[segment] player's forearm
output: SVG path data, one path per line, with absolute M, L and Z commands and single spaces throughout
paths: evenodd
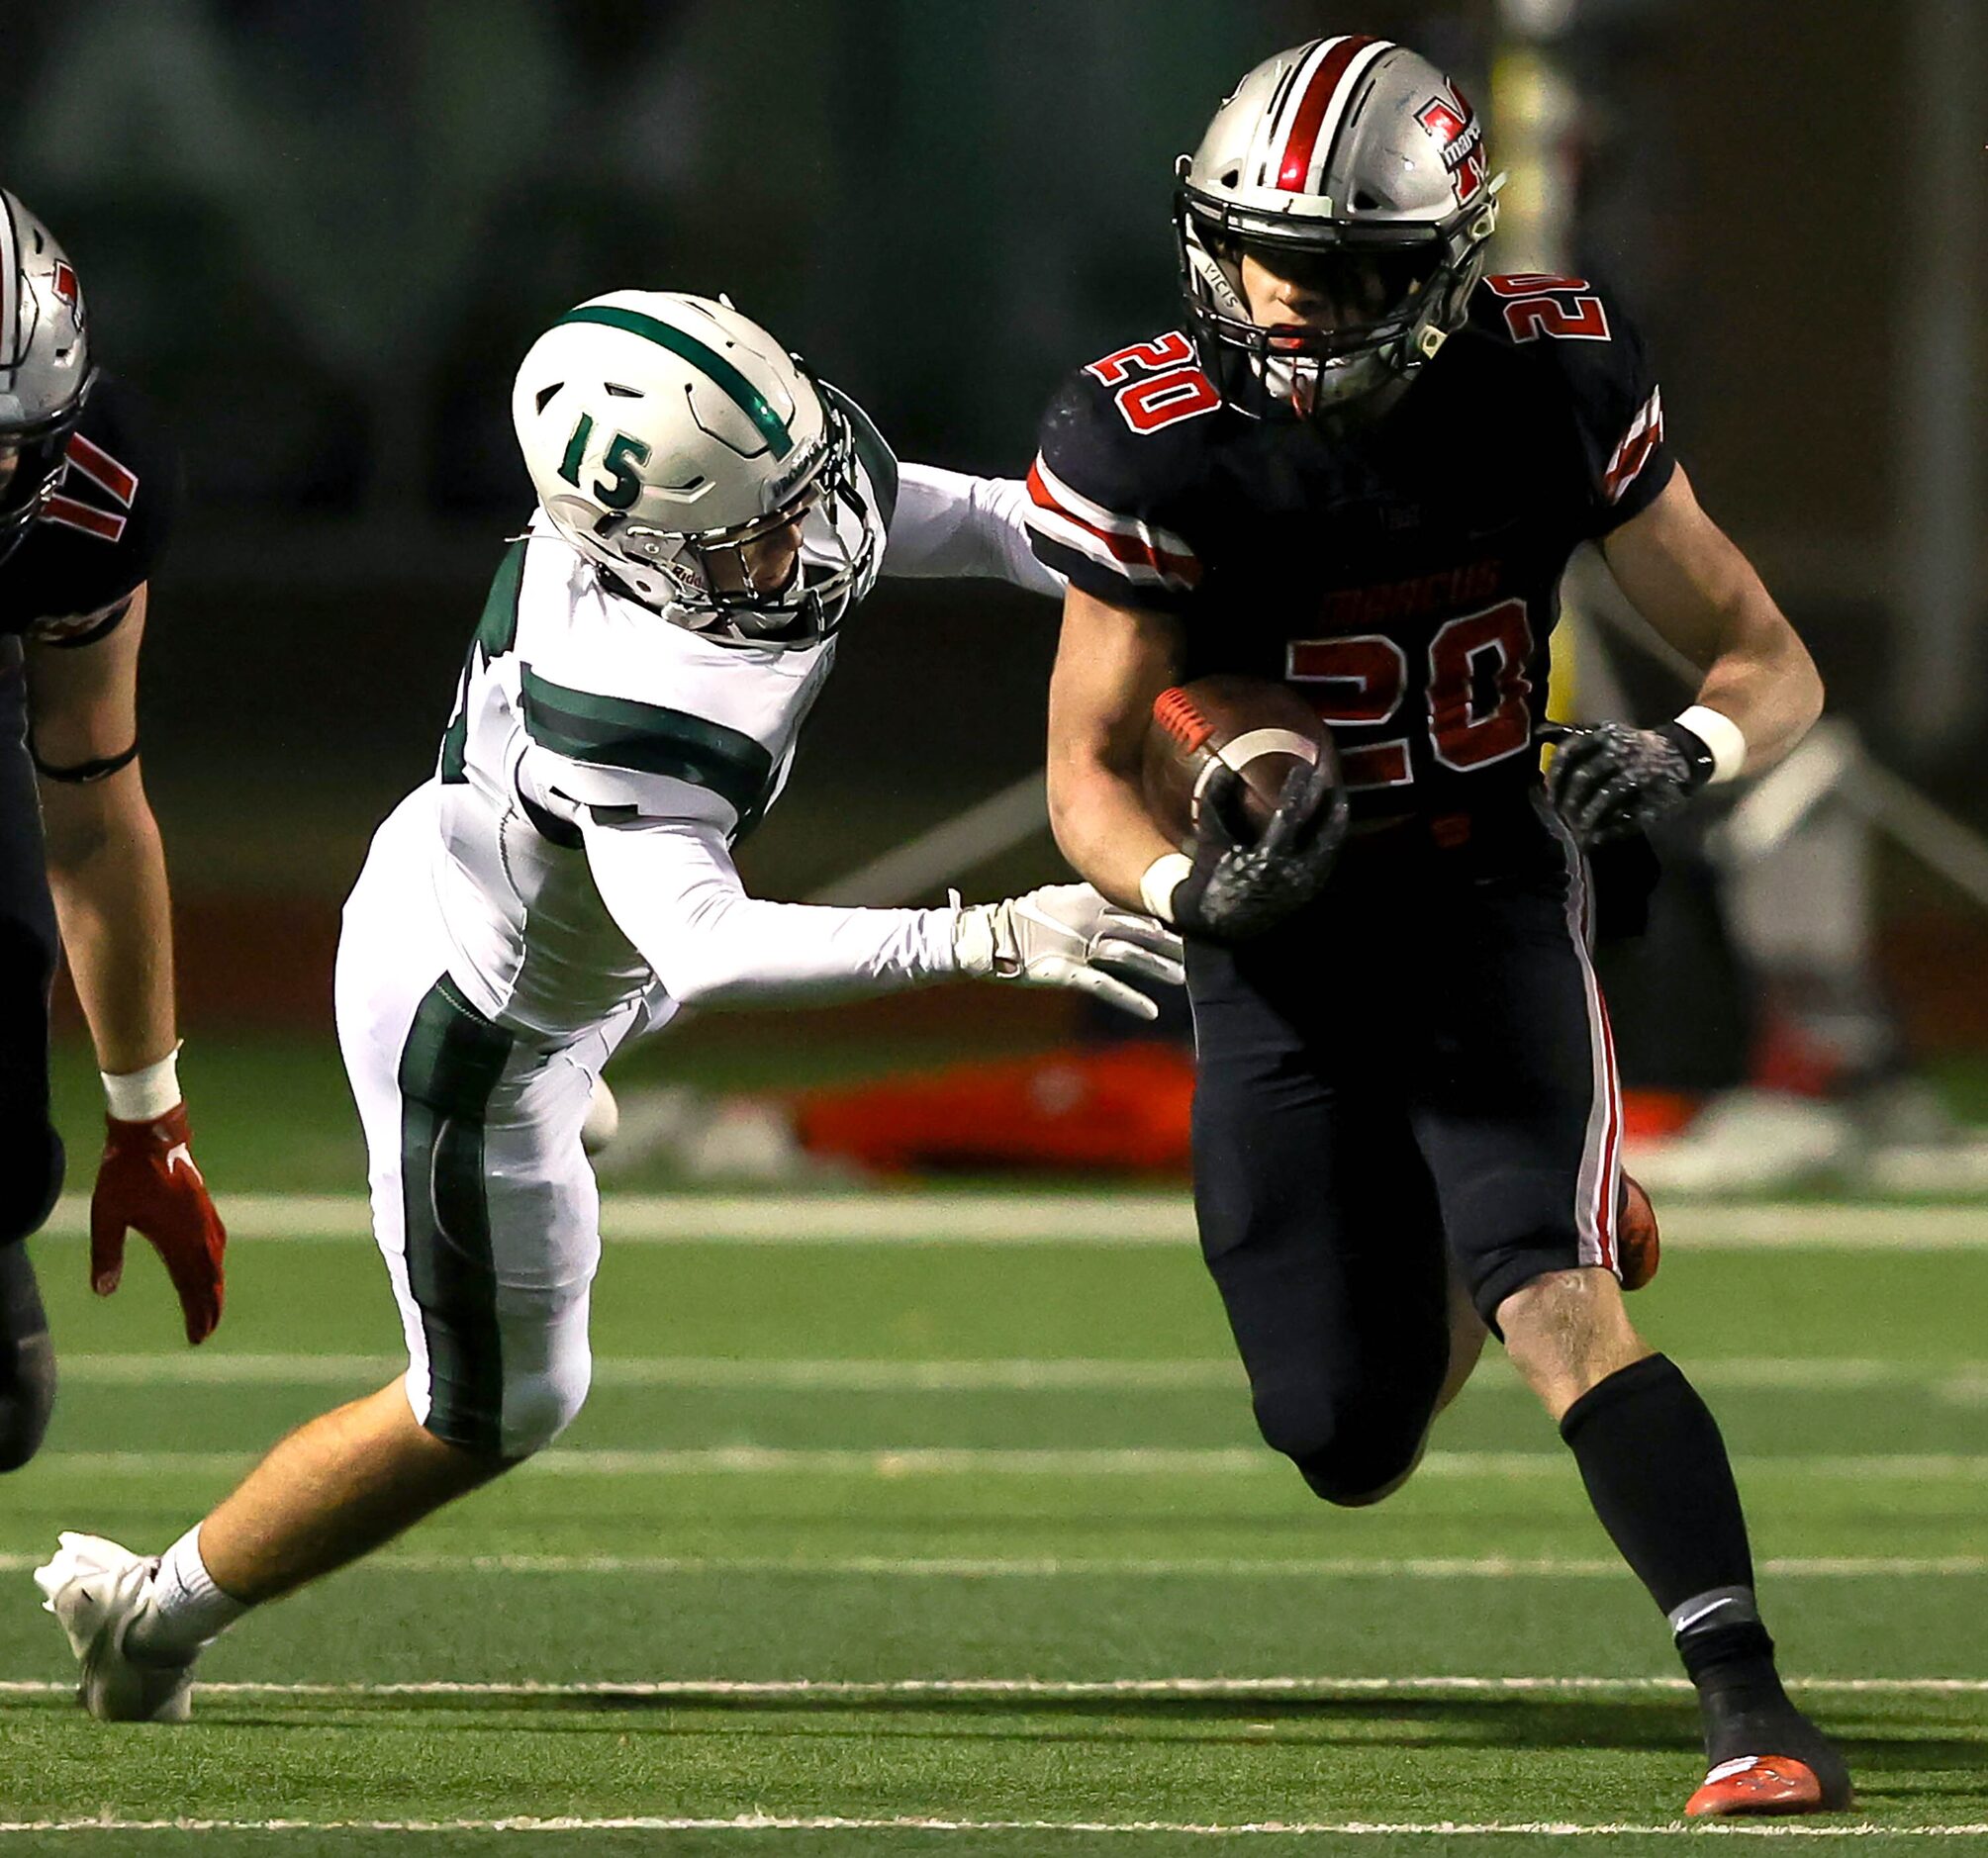
M 1029 505 L 1027 487 L 1019 480 L 980 478 L 913 462 L 901 466 L 898 505 L 884 561 L 884 574 L 907 578 L 978 577 L 1001 579 L 1026 590 L 1061 599 L 1063 580 L 1034 556 L 1024 516 Z
M 639 944 L 669 995 L 686 1004 L 739 1008 L 833 1002 L 906 989 L 953 976 L 959 971 L 953 945 L 957 912 L 951 909 L 847 909 L 772 902 L 736 893 L 705 899 L 651 934 L 651 946 Z
M 609 910 L 674 999 L 689 1005 L 755 1006 L 827 1001 L 894 991 L 948 977 L 959 972 L 953 937 L 958 912 L 951 909 L 853 909 L 766 901 L 745 893 L 717 828 L 685 821 L 626 828 L 589 823 L 582 827 L 594 880 Z
M 176 1042 L 170 905 L 162 844 L 135 765 L 95 789 L 62 790 L 44 785 L 48 874 L 67 963 L 92 1035 L 101 1070 L 125 1074 L 154 1064 L 172 1051 Z
M 1155 862 L 1177 851 L 1154 823 L 1132 779 L 1091 756 L 1051 756 L 1048 787 L 1051 821 L 1058 846 L 1075 871 L 1114 903 L 1144 912 L 1150 906 L 1141 891 L 1142 880 Z
M 1825 687 L 1807 649 L 1761 588 L 1755 597 L 1733 614 L 1731 632 L 1743 642 L 1725 651 L 1708 669 L 1695 702 L 1732 720 L 1746 740 L 1744 772 L 1754 773 L 1775 764 L 1797 744 L 1822 713 Z
M 1695 706 L 1712 713 L 1696 731 L 1714 753 L 1719 780 L 1768 767 L 1787 753 L 1816 720 L 1822 707 L 1823 686 L 1805 646 L 1744 553 L 1700 507 L 1685 472 L 1679 466 L 1654 504 L 1607 536 L 1601 547 L 1612 576 L 1652 628 L 1704 674 Z

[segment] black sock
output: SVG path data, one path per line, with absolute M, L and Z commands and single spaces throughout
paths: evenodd
M 1708 1408 L 1675 1365 L 1658 1353 L 1622 1368 L 1583 1393 L 1564 1413 L 1559 1430 L 1576 1459 L 1595 1513 L 1623 1555 L 1677 1631 L 1690 1631 L 1696 1607 L 1717 1608 L 1701 1621 L 1707 1626 L 1752 1619 L 1752 1567 L 1746 1526 L 1723 1439 Z
M 1561 1434 L 1574 1454 L 1598 1519 L 1671 1624 L 1680 1656 L 1707 1706 L 1720 1697 L 1749 1710 L 1784 1700 L 1773 1663 L 1773 1644 L 1757 1617 L 1747 1529 L 1726 1448 L 1711 1412 L 1675 1365 L 1659 1353 L 1638 1361 L 1603 1380 L 1576 1400 L 1562 1419 Z
M 1840 1756 L 1788 1699 L 1774 1667 L 1773 1644 L 1755 1611 L 1748 1534 L 1726 1448 L 1711 1412 L 1673 1363 L 1657 1354 L 1621 1369 L 1584 1393 L 1562 1416 L 1561 1434 L 1574 1454 L 1597 1516 L 1671 1625 L 1680 1657 L 1699 1695 L 1707 1759 L 1715 1766 L 1741 1756 L 1792 1756 L 1809 1764 L 1833 1807 L 1849 1803 L 1850 1780 Z
M 1757 1619 L 1740 1624 L 1706 1627 L 1677 1634 L 1676 1644 L 1681 1659 L 1708 1710 L 1728 1714 L 1757 1713 L 1785 1707 L 1788 1701 L 1773 1663 L 1773 1641 Z

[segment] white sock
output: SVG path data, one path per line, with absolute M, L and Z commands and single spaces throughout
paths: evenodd
M 222 1591 L 215 1583 L 199 1552 L 197 1525 L 167 1549 L 155 1573 L 147 1600 L 126 1631 L 126 1647 L 141 1658 L 163 1663 L 180 1663 L 188 1661 L 249 1609 L 246 1604 Z

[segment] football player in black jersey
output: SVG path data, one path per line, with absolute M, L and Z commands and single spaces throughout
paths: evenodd
M 18 1469 L 40 1447 L 52 1404 L 56 1376 L 47 1322 L 25 1244 L 52 1209 L 64 1175 L 63 1148 L 49 1118 L 48 1000 L 60 942 L 89 1024 L 108 1096 L 107 1138 L 91 1205 L 91 1281 L 101 1295 L 117 1288 L 129 1228 L 158 1249 L 182 1305 L 188 1342 L 201 1342 L 220 1319 L 224 1231 L 188 1148 L 189 1130 L 178 1084 L 168 894 L 161 846 L 138 769 L 137 669 L 149 578 L 164 548 L 175 502 L 174 468 L 124 386 L 94 368 L 77 275 L 45 227 L 11 194 L 0 189 L 0 1120 L 8 1161 L 0 1175 L 0 1470 Z
M 1621 1297 L 1621 1096 L 1594 966 L 1587 844 L 1636 829 L 1713 784 L 1776 761 L 1816 719 L 1823 692 L 1808 654 L 1743 555 L 1701 510 L 1668 447 L 1658 384 L 1622 307 L 1578 277 L 1482 275 L 1498 187 L 1469 102 L 1425 59 L 1385 40 L 1346 35 L 1291 48 L 1249 73 L 1181 169 L 1176 218 L 1187 320 L 1078 370 L 1046 413 L 1032 482 L 1037 552 L 1070 580 L 1050 705 L 1050 805 L 1061 846 L 1082 874 L 1120 903 L 1143 903 L 1186 932 L 1197 1042 L 1194 1189 L 1203 1248 L 1249 1372 L 1260 1429 L 1328 1502 L 1372 1504 L 1402 1484 L 1490 1329 L 1559 1425 L 1602 1522 L 1667 1618 L 1701 1700 L 1710 1772 L 1688 1806 L 1693 1814 L 1837 1810 L 1850 1799 L 1842 1759 L 1784 1695 L 1756 1607 L 1748 1533 L 1720 1431 L 1682 1372 L 1636 1335 Z M 1331 723 L 1352 803 L 1343 844 L 1323 782 L 1294 783 L 1273 827 L 1276 857 L 1228 841 L 1216 802 L 1191 856 L 1167 842 L 1141 805 L 1139 756 L 1155 696 L 1177 681 L 1219 671 L 1284 680 Z M 1697 703 L 1655 729 L 1609 722 L 1561 747 L 1544 788 L 1537 747 L 1562 570 L 1591 540 L 1648 622 L 1704 671 Z

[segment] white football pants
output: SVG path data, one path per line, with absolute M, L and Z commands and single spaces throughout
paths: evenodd
M 438 1438 L 476 1452 L 518 1459 L 549 1443 L 577 1414 L 589 1389 L 589 1290 L 600 1256 L 598 1190 L 579 1138 L 595 1077 L 629 1025 L 624 1020 L 556 1049 L 493 1022 L 474 1008 L 447 973 L 451 952 L 434 894 L 433 862 L 441 854 L 430 785 L 412 793 L 380 827 L 344 911 L 335 974 L 335 1016 L 341 1052 L 365 1132 L 373 1227 L 400 1310 L 409 1359 L 407 1390 L 415 1417 Z

